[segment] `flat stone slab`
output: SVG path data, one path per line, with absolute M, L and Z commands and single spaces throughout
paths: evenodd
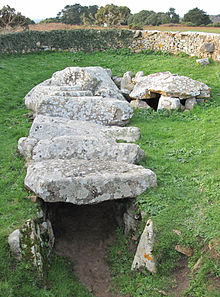
M 147 76 L 143 76 L 141 77 L 135 78 L 135 83 L 133 91 L 130 93 L 129 97 L 136 99 L 148 99 L 151 97 L 151 93 L 156 93 L 160 94 L 164 96 L 185 99 L 193 97 L 200 98 L 210 98 L 210 87 L 203 83 L 192 79 L 188 77 L 184 76 L 180 76 L 176 74 L 173 74 L 167 71 L 168 72 L 163 72 L 151 74 Z
M 53 139 L 49 139 L 37 141 L 36 139 L 32 138 L 22 138 L 19 140 L 18 149 L 21 154 L 25 157 L 26 161 L 32 161 L 38 162 L 43 160 L 54 159 L 72 159 L 74 158 L 79 159 L 90 160 L 95 159 L 101 161 L 105 160 L 109 160 L 122 161 L 130 163 L 138 163 L 145 155 L 144 151 L 137 144 L 131 143 L 118 143 L 114 142 L 111 138 L 108 141 L 106 138 L 102 138 L 80 135 L 82 136 L 64 136 L 54 137 Z
M 46 96 L 56 96 L 71 97 L 92 96 L 93 96 L 92 92 L 88 90 L 84 90 L 79 86 L 50 86 L 38 85 L 32 89 L 25 97 L 25 104 L 28 109 L 33 110 L 41 103 L 42 99 Z
M 107 161 L 99 162 L 95 160 L 90 161 L 70 159 L 72 160 L 51 160 L 34 163 L 28 166 L 25 181 L 25 186 L 47 202 L 68 202 L 79 205 L 86 204 L 94 204 L 109 200 L 128 198 L 133 198 L 142 193 L 148 188 L 156 186 L 156 176 L 154 172 L 141 166 L 120 162 Z
M 117 100 L 119 99 L 97 96 L 75 97 L 53 96 L 46 96 L 44 97 L 40 97 L 38 101 L 36 101 L 36 106 L 32 101 L 32 109 L 35 113 L 39 114 L 52 116 L 57 117 L 62 117 L 74 120 L 89 121 L 101 124 L 110 126 L 114 125 L 123 126 L 127 124 L 133 115 L 133 110 L 127 101 Z
M 29 137 L 34 138 L 38 140 L 51 139 L 55 137 L 62 136 L 81 136 L 81 135 L 99 138 L 106 138 L 107 140 L 112 139 L 113 141 L 117 141 L 136 142 L 140 137 L 140 129 L 137 127 L 122 127 L 112 126 L 110 127 L 90 122 L 66 119 L 66 118 L 37 115 L 34 120 L 32 124 L 31 128 L 29 132 Z

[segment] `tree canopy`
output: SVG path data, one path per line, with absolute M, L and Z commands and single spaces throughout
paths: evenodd
M 185 14 L 183 18 L 183 22 L 190 22 L 196 26 L 205 25 L 206 25 L 212 22 L 211 21 L 209 17 L 204 11 L 199 9 L 200 8 L 195 8 L 191 10 L 190 10 Z
M 103 6 L 99 8 L 95 16 L 96 22 L 97 24 L 102 25 L 106 24 L 109 26 L 114 26 L 122 24 L 127 24 L 128 17 L 129 17 L 131 13 L 129 8 L 125 6 L 117 6 L 113 4 L 107 4 L 104 8 Z
M 87 6 L 82 6 L 79 4 L 75 4 L 73 5 L 68 5 L 64 7 L 61 12 L 60 11 L 57 15 L 58 22 L 59 21 L 63 23 L 70 24 L 80 25 L 84 23 L 85 19 L 94 19 L 94 17 L 98 9 L 98 7 L 97 5 Z
M 11 29 L 16 27 L 19 26 L 23 27 L 24 29 L 28 29 L 28 25 L 34 22 L 28 18 L 27 18 L 20 13 L 15 11 L 15 9 L 10 7 L 9 5 L 5 6 L 0 10 L 0 28 L 4 29 L 5 30 L 11 30 Z

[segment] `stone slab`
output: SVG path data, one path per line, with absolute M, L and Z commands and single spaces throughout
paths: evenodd
M 32 104 L 32 109 L 35 113 L 39 114 L 52 116 L 57 117 L 62 117 L 74 120 L 89 121 L 101 124 L 110 126 L 115 125 L 122 126 L 126 125 L 129 121 L 133 114 L 133 110 L 127 101 L 124 101 L 112 98 L 104 98 L 100 96 L 74 97 L 52 96 L 41 97 L 41 100 L 36 103 L 36 105 Z
M 137 127 L 122 127 L 112 126 L 110 127 L 90 122 L 66 119 L 66 118 L 37 115 L 34 120 L 32 124 L 31 128 L 29 132 L 29 137 L 34 138 L 38 140 L 49 139 L 60 136 L 79 136 L 83 135 L 92 137 L 112 139 L 112 140 L 117 141 L 136 142 L 140 137 L 140 129 Z
M 203 83 L 192 79 L 188 77 L 170 73 L 168 70 L 167 72 L 163 72 L 151 74 L 147 76 L 140 77 L 135 80 L 135 85 L 133 90 L 130 94 L 130 97 L 136 99 L 149 99 L 151 92 L 160 94 L 168 97 L 172 97 L 176 98 L 185 99 L 193 97 L 200 98 L 210 98 L 210 87 Z
M 95 160 L 90 161 L 70 159 L 72 160 L 51 160 L 33 163 L 28 166 L 25 181 L 25 186 L 47 202 L 68 202 L 79 205 L 86 204 L 95 204 L 110 200 L 128 198 L 133 198 L 142 193 L 148 188 L 156 186 L 156 176 L 154 172 L 141 166 L 120 162 L 107 161 L 99 162 Z

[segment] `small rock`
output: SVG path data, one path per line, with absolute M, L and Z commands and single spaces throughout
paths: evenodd
M 203 66 L 207 66 L 206 65 L 210 64 L 209 59 L 208 58 L 204 58 L 202 59 L 198 59 L 195 61 Z
M 20 231 L 21 230 L 17 229 L 11 233 L 8 238 L 8 243 L 12 252 L 12 253 L 15 258 L 15 259 L 20 260 L 21 260 L 22 256 L 22 252 L 20 246 Z
M 189 257 L 191 257 L 193 254 L 193 250 L 190 248 L 178 245 L 176 245 L 175 248 L 175 250 Z
M 196 98 L 188 98 L 190 99 L 186 99 L 185 105 L 185 109 L 190 110 L 192 110 L 193 109 L 196 104 L 197 106 L 197 102 Z
M 124 74 L 121 80 L 121 90 L 125 90 L 123 89 L 130 91 L 131 93 L 132 89 L 133 91 L 134 85 L 132 81 L 132 77 L 133 79 L 134 75 L 132 71 L 129 71 L 125 73 Z
M 157 110 L 164 109 L 171 110 L 175 109 L 179 109 L 181 105 L 180 102 L 181 101 L 177 98 L 168 97 L 164 96 L 161 96 L 159 100 L 158 106 Z

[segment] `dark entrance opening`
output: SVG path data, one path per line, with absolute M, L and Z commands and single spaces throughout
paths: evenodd
M 113 243 L 115 236 L 115 231 L 118 226 L 123 224 L 123 214 L 125 210 L 125 200 L 121 201 L 109 201 L 94 205 L 79 206 L 68 203 L 47 203 L 47 209 L 53 228 L 55 236 L 55 250 L 59 255 L 67 257 L 73 264 L 75 274 L 82 283 L 87 286 L 91 293 L 96 296 L 111 297 L 110 287 L 111 283 L 111 277 L 108 265 L 106 261 L 107 256 L 106 251 L 107 246 Z
M 143 100 L 144 101 L 152 108 L 156 111 L 157 111 L 159 100 L 161 96 L 161 94 L 155 93 L 150 92 L 152 93 L 150 94 L 151 98 Z

